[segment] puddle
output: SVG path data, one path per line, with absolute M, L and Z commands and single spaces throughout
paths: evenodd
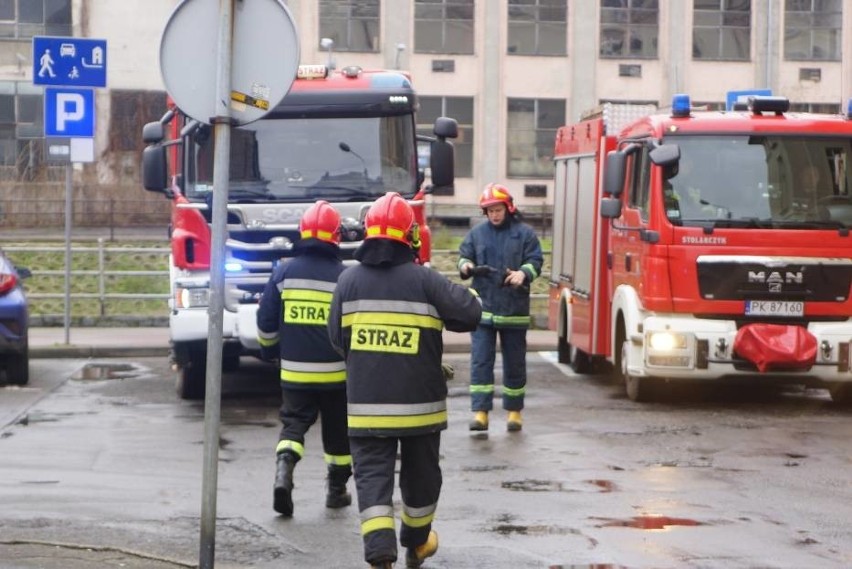
M 520 481 L 506 481 L 501 484 L 501 488 L 515 491 L 536 492 L 541 492 L 562 491 L 562 484 L 554 481 L 540 480 L 522 480 Z
M 97 380 L 124 379 L 139 376 L 140 370 L 132 364 L 122 363 L 100 363 L 94 362 L 85 364 L 81 369 L 72 374 L 71 379 L 80 380 Z
M 626 527 L 647 530 L 662 530 L 667 529 L 672 526 L 685 526 L 690 527 L 706 525 L 705 523 L 690 519 L 684 518 L 676 518 L 665 516 L 635 516 L 628 519 L 593 518 L 602 522 L 596 527 Z
M 588 564 L 582 565 L 572 564 L 570 565 L 552 565 L 547 568 L 550 569 L 627 569 L 627 566 L 608 564 Z
M 507 466 L 501 465 L 484 465 L 482 466 L 468 466 L 461 469 L 464 472 L 485 472 L 500 471 L 507 470 Z
M 609 480 L 599 479 L 594 479 L 590 480 L 587 480 L 588 483 L 598 487 L 602 493 L 608 493 L 618 489 L 614 482 Z

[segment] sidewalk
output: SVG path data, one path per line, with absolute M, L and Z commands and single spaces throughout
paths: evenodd
M 168 356 L 169 350 L 169 332 L 167 327 L 125 327 L 121 328 L 105 327 L 70 327 L 66 344 L 64 327 L 34 327 L 30 329 L 29 350 L 31 358 L 144 357 Z M 548 330 L 530 330 L 527 337 L 528 351 L 552 351 L 557 349 L 557 337 L 555 332 Z M 444 331 L 443 336 L 445 353 L 468 353 L 470 349 L 470 334 L 465 333 L 461 334 Z

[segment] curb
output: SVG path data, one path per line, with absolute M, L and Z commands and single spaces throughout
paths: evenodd
M 158 347 L 102 346 L 72 345 L 55 345 L 57 346 L 29 347 L 29 355 L 31 359 L 53 359 L 110 358 L 133 357 L 168 357 L 170 350 L 168 346 Z
M 167 346 L 149 346 L 145 347 L 133 346 L 101 346 L 79 345 L 55 345 L 40 347 L 30 347 L 29 354 L 31 359 L 64 359 L 106 358 L 159 357 L 168 357 L 171 349 Z M 444 354 L 451 354 L 470 353 L 470 346 L 466 344 L 444 344 Z M 550 351 L 556 350 L 555 346 L 538 343 L 528 343 L 527 352 Z

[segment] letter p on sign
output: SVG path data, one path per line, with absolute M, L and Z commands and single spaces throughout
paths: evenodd
M 84 97 L 78 93 L 57 93 L 57 106 L 56 127 L 58 131 L 67 132 L 67 126 L 69 122 L 77 122 L 83 120 L 85 113 L 84 109 L 85 101 Z
M 95 113 L 94 108 L 94 90 L 87 89 L 45 88 L 45 136 L 76 137 L 93 137 Z

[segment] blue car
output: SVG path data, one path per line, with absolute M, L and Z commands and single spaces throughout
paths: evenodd
M 5 369 L 5 383 L 24 386 L 29 380 L 28 330 L 28 305 L 21 281 L 31 275 L 30 270 L 23 268 L 17 268 L 0 249 L 0 367 Z

